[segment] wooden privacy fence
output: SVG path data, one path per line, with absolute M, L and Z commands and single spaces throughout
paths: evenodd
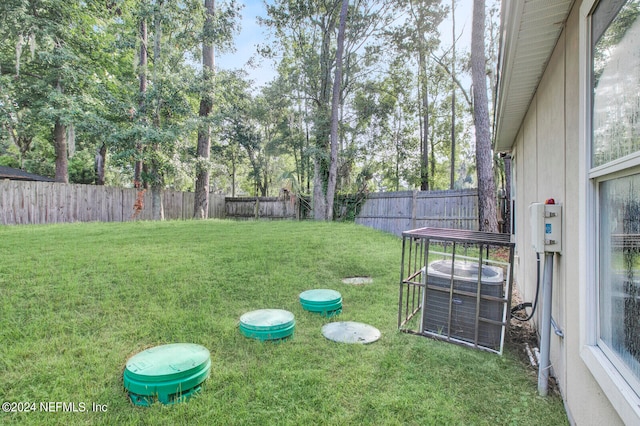
M 244 220 L 265 218 L 270 219 L 299 219 L 300 217 L 298 201 L 297 197 L 285 196 L 287 197 L 229 197 L 225 198 L 225 218 Z
M 134 218 L 134 206 L 138 200 L 139 194 L 137 189 L 47 182 L 0 180 L 0 225 L 98 221 L 105 222 L 118 222 L 134 220 L 152 220 L 150 190 L 140 196 L 143 208 Z M 411 191 L 368 194 L 355 219 L 356 223 L 398 235 L 407 230 L 430 226 L 474 230 L 478 230 L 477 207 L 477 190 L 452 191 Z M 209 218 L 226 218 L 242 220 L 257 219 L 302 219 L 306 217 L 309 209 L 309 200 L 296 197 L 246 197 L 232 198 L 210 193 Z M 193 218 L 194 193 L 165 190 L 163 194 L 163 206 L 165 219 L 189 219 Z
M 1 180 L 0 185 L 0 225 L 96 221 L 109 222 L 119 222 L 133 220 L 152 220 L 151 206 L 152 202 L 150 189 L 141 195 L 142 208 L 134 218 L 134 206 L 138 198 L 138 190 L 131 188 L 121 188 L 102 186 L 44 182 Z M 188 219 L 193 217 L 194 194 L 190 193 L 165 190 L 163 194 L 164 215 L 166 219 Z M 224 217 L 225 196 L 210 194 L 209 217 Z
M 356 218 L 356 223 L 395 234 L 401 236 L 403 231 L 424 227 L 453 228 L 471 230 L 478 230 L 478 205 L 476 188 L 466 190 L 436 191 L 409 191 L 369 194 Z

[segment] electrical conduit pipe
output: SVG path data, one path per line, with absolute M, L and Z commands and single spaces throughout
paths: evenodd
M 540 396 L 547 396 L 550 365 L 550 345 L 551 323 L 553 263 L 554 257 L 554 252 L 545 252 L 544 272 L 543 279 L 542 295 L 543 299 L 542 304 L 541 332 L 540 349 L 540 359 L 538 375 L 538 392 Z

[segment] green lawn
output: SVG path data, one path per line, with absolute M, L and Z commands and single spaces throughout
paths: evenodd
M 399 238 L 352 224 L 304 222 L 258 222 L 188 221 L 0 227 L 0 401 L 36 403 L 36 412 L 0 414 L 0 423 L 41 424 L 112 424 L 309 425 L 463 424 L 538 425 L 568 424 L 559 396 L 538 397 L 536 376 L 521 363 L 508 345 L 502 357 L 397 331 L 398 284 L 400 272 L 401 242 Z M 211 352 L 212 370 L 200 394 L 186 402 L 170 406 L 135 407 L 127 400 L 122 377 L 127 359 L 150 346 L 187 341 L 205 346 Z M 263 308 L 285 309 L 295 314 L 296 324 L 294 339 L 278 343 L 247 339 L 237 330 L 241 314 Z M 329 321 L 357 321 L 372 325 L 382 331 L 382 339 L 370 345 L 337 344 L 322 337 L 321 327 Z M 331 288 L 343 294 L 343 314 L 329 319 L 302 310 L 297 295 L 312 288 Z M 40 402 L 83 403 L 88 413 L 40 412 Z M 356 287 L 341 283 L 342 277 L 371 276 L 374 284 Z M 104 406 L 108 412 L 91 412 L 92 403 Z

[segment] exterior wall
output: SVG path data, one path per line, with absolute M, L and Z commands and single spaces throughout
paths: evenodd
M 534 301 L 536 286 L 536 255 L 531 247 L 528 205 L 534 201 L 543 202 L 550 197 L 563 204 L 563 252 L 555 257 L 553 283 L 553 301 L 552 316 L 564 333 L 564 338 L 551 334 L 551 365 L 563 396 L 569 417 L 577 425 L 624 424 L 581 358 L 580 298 L 587 296 L 580 293 L 579 272 L 579 247 L 582 240 L 579 234 L 580 184 L 579 164 L 580 159 L 579 118 L 579 12 L 581 2 L 577 1 L 551 58 L 514 143 L 514 183 L 516 203 L 516 284 L 525 301 Z M 539 309 L 534 320 L 539 319 Z

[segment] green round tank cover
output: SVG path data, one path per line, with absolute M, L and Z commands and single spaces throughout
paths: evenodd
M 278 340 L 286 338 L 292 336 L 294 332 L 295 326 L 295 322 L 288 326 L 288 327 L 276 330 L 254 330 L 245 328 L 241 323 L 240 328 L 239 326 L 240 331 L 245 337 L 257 339 L 262 341 L 271 340 Z
M 303 309 L 313 312 L 320 312 L 331 311 L 336 310 L 342 308 L 342 300 L 336 302 L 320 304 L 309 304 L 305 302 L 301 302 Z
M 336 302 L 341 300 L 341 294 L 337 291 L 329 289 L 315 289 L 302 292 L 299 297 L 301 302 L 309 304 L 319 303 L 323 304 L 329 302 Z
M 176 343 L 153 347 L 143 351 L 135 355 L 128 360 L 126 364 L 127 375 L 138 380 L 151 381 L 164 381 L 179 378 L 187 377 L 202 369 L 206 368 L 209 364 L 210 358 L 210 353 L 206 348 L 200 345 L 189 343 Z
M 276 330 L 288 327 L 294 323 L 294 314 L 288 311 L 280 309 L 262 309 L 249 312 L 244 314 L 240 317 L 240 321 L 245 329 L 262 330 Z

